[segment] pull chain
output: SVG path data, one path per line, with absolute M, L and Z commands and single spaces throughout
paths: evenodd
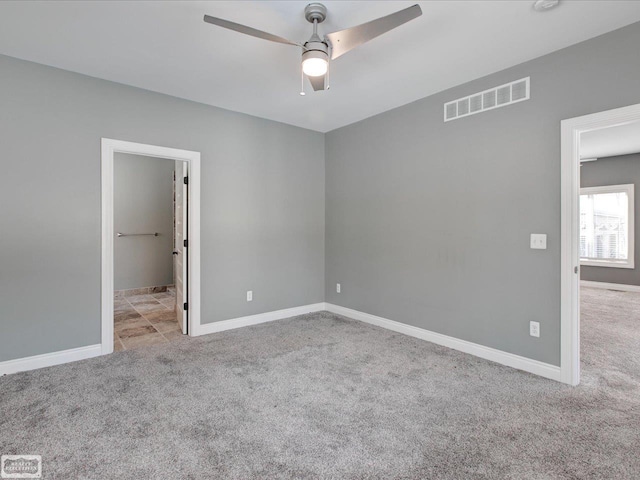
M 306 94 L 304 90 L 304 73 L 301 67 L 301 90 L 299 94 L 302 96 L 305 96 Z

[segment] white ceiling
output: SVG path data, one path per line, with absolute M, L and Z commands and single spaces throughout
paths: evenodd
M 581 135 L 580 148 L 580 157 L 583 159 L 590 159 L 631 154 L 640 152 L 640 122 L 635 122 L 627 124 L 588 132 Z
M 204 13 L 238 22 L 297 41 L 309 38 L 312 26 L 302 16 L 307 1 L 170 1 L 160 2 L 124 1 L 0 1 L 0 53 L 187 99 L 324 132 L 351 123 L 640 20 L 640 1 L 576 1 L 564 0 L 559 8 L 543 13 L 533 12 L 532 1 L 421 1 L 423 16 L 346 54 L 331 64 L 331 90 L 313 93 L 307 84 L 307 96 L 300 97 L 300 49 L 260 40 L 202 22 Z M 329 32 L 353 26 L 412 5 L 413 1 L 325 1 L 329 14 L 320 31 Z

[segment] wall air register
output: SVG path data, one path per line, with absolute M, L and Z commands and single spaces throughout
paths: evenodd
M 530 76 L 522 79 L 496 87 L 449 102 L 444 105 L 444 121 L 446 122 L 468 116 L 505 106 L 524 101 L 530 99 Z

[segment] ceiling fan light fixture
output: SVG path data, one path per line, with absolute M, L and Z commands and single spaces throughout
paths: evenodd
M 324 52 L 316 50 L 306 51 L 302 56 L 302 69 L 305 75 L 312 77 L 322 76 L 326 74 L 328 69 L 328 54 Z

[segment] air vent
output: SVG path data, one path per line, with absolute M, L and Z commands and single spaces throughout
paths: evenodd
M 527 100 L 530 98 L 530 76 L 513 82 L 449 102 L 444 105 L 444 120 L 445 122 L 500 107 Z

